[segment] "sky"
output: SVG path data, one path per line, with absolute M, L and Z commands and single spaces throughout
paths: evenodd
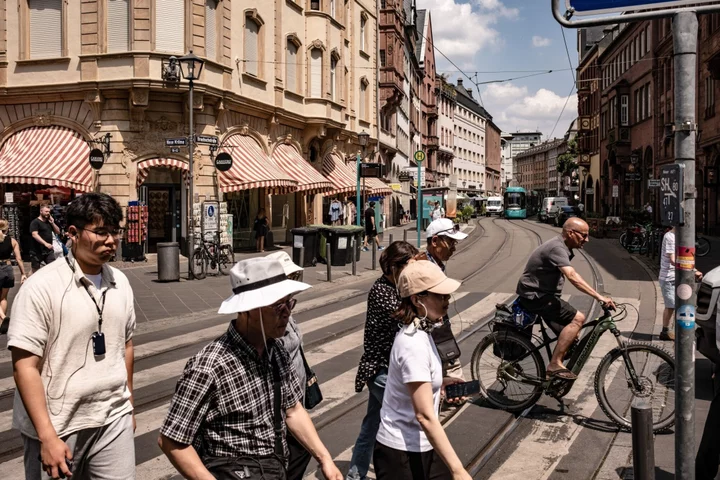
M 574 69 L 578 66 L 576 30 L 564 30 L 570 57 L 569 63 L 561 28 L 552 16 L 549 0 L 417 0 L 417 8 L 430 10 L 434 37 L 437 72 L 448 74 L 453 84 L 458 77 L 463 78 L 466 87 L 472 84 L 459 70 L 478 83 L 483 105 L 493 117 L 493 121 L 505 132 L 528 131 L 541 131 L 546 138 L 558 138 L 563 136 L 577 114 L 577 98 L 574 92 L 570 95 L 574 85 Z M 534 75 L 550 69 L 555 73 Z M 495 80 L 510 80 L 497 83 L 481 83 Z M 473 87 L 476 98 L 478 90 Z

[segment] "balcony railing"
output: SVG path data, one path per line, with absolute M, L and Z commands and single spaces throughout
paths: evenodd
M 437 118 L 438 116 L 438 109 L 437 105 L 432 105 L 428 107 L 428 109 L 427 113 L 429 117 L 432 117 Z
M 432 149 L 436 149 L 439 148 L 439 137 L 435 136 L 428 136 L 427 139 L 427 146 Z

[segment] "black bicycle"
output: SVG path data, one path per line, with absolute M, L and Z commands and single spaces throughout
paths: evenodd
M 194 251 L 191 264 L 193 276 L 197 279 L 203 279 L 207 276 L 207 271 L 217 269 L 222 275 L 228 275 L 235 262 L 234 252 L 231 245 L 227 244 L 220 244 L 214 241 L 204 240 L 201 246 L 197 247 Z
M 594 388 L 599 405 L 612 422 L 625 429 L 631 426 L 630 407 L 634 397 L 646 397 L 652 402 L 654 432 L 665 430 L 674 425 L 675 411 L 675 360 L 671 354 L 652 344 L 623 340 L 616 323 L 627 316 L 627 306 L 620 304 L 616 315 L 603 306 L 603 313 L 599 318 L 584 325 L 582 329 L 590 332 L 574 343 L 567 355 L 567 369 L 579 375 L 604 332 L 610 330 L 619 345 L 605 355 L 595 371 Z M 545 323 L 557 336 L 564 326 L 537 317 L 527 327 L 514 324 L 512 310 L 506 305 L 498 305 L 498 313 L 493 324 L 493 331 L 482 340 L 473 353 L 471 363 L 472 378 L 480 381 L 481 392 L 490 404 L 501 409 L 517 413 L 533 406 L 544 393 L 559 400 L 570 391 L 575 381 L 546 377 L 546 363 L 542 353 L 544 349 L 548 359 L 552 356 L 551 345 L 557 341 L 556 337 L 550 338 Z M 533 334 L 533 325 L 540 325 L 540 336 Z

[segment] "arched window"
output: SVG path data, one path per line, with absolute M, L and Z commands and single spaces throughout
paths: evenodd
M 331 56 L 330 73 L 330 86 L 331 100 L 336 102 L 336 76 L 337 58 L 333 55 Z
M 155 49 L 159 51 L 173 53 L 185 54 L 185 4 L 184 0 L 155 0 L 156 11 L 155 12 Z
M 313 48 L 310 53 L 310 97 L 317 98 L 322 98 L 322 75 L 323 53 L 321 48 Z
M 287 39 L 286 62 L 286 89 L 292 92 L 298 92 L 298 77 L 297 73 L 298 69 L 298 47 L 292 39 Z
M 359 36 L 360 48 L 361 52 L 366 50 L 366 29 L 367 17 L 365 13 L 361 14 Z

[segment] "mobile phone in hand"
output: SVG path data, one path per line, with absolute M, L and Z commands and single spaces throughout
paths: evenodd
M 473 381 L 448 385 L 445 388 L 445 394 L 448 399 L 467 397 L 478 394 L 480 391 L 480 385 L 478 380 L 473 380 Z

